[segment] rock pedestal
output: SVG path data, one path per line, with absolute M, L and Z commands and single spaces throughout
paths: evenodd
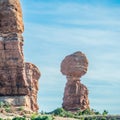
M 88 61 L 85 55 L 81 52 L 78 52 L 74 53 L 65 57 L 61 64 L 61 70 L 62 74 L 67 76 L 67 81 L 64 94 L 63 103 L 62 105 L 65 110 L 71 111 L 84 110 L 88 108 L 89 108 L 88 91 L 87 87 L 85 85 L 81 84 L 80 79 L 80 77 L 86 73 L 87 72 L 88 62 Z
M 37 67 L 34 65 L 30 63 L 26 63 L 24 62 L 23 45 L 24 40 L 23 39 L 22 34 L 24 30 L 24 27 L 22 17 L 22 12 L 19 0 L 0 0 L 0 101 L 7 102 L 14 106 L 23 106 L 27 109 L 31 110 L 32 111 L 36 111 L 38 110 L 37 101 L 38 81 L 39 77 L 40 77 L 40 73 Z

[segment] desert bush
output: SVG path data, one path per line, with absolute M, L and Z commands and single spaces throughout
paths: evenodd
M 11 106 L 8 102 L 4 102 L 0 101 L 0 107 L 3 108 L 4 107 L 5 108 L 9 108 Z
M 24 117 L 16 117 L 11 120 L 26 120 L 26 118 Z
M 5 110 L 6 112 L 10 113 L 11 111 L 10 107 L 6 107 Z
M 53 114 L 55 116 L 63 116 L 63 115 L 65 111 L 63 108 L 58 108 L 53 111 L 49 113 L 46 114 Z
M 88 118 L 84 118 L 84 120 L 92 120 L 94 119 L 90 118 L 86 117 Z
M 8 108 L 12 106 L 7 102 L 4 102 L 4 107 Z
M 51 112 L 51 113 L 49 114 L 60 115 L 66 112 L 63 108 L 57 108 L 57 109 Z
M 92 109 L 93 110 L 89 109 L 85 109 L 87 110 L 82 111 L 82 115 L 95 115 L 95 111 Z
M 106 117 L 102 117 L 101 120 L 107 120 L 107 118 Z
M 5 119 L 3 120 L 12 120 L 9 118 Z
M 100 112 L 96 111 L 95 112 L 94 111 L 95 115 L 100 115 Z
M 53 120 L 55 119 L 51 116 L 46 116 L 48 115 L 44 116 L 38 116 L 30 119 L 33 120 Z
M 0 101 L 0 107 L 2 108 L 4 105 L 4 103 Z
M 107 115 L 108 113 L 107 109 L 106 111 L 105 109 L 102 114 L 103 115 Z
M 77 116 L 86 115 L 100 115 L 100 113 L 95 110 L 91 109 L 87 109 L 83 111 L 81 110 L 80 110 L 77 112 L 73 114 Z
M 18 111 L 24 111 L 24 107 L 22 106 L 18 108 Z
M 67 111 L 62 108 L 57 108 L 57 109 L 49 113 L 49 114 L 53 114 L 55 116 L 67 117 L 74 118 L 82 118 L 79 116 L 86 115 L 98 115 L 101 113 L 94 111 L 96 110 L 91 109 L 93 110 L 90 109 L 87 109 L 83 111 L 81 110 L 80 110 L 77 112 L 71 112 Z M 98 120 L 96 118 L 94 119 L 90 118 L 86 118 L 86 120 Z
M 70 112 L 65 110 L 62 108 L 57 108 L 57 109 L 47 114 L 53 114 L 55 116 L 68 117 L 69 117 L 73 118 L 74 116 L 74 114 Z
M 31 120 L 33 120 L 38 117 L 38 114 L 37 113 L 33 113 L 31 116 Z

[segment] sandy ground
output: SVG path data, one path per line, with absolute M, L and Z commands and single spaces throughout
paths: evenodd
M 14 114 L 4 114 L 0 113 L 0 118 L 6 119 L 9 118 L 11 119 L 15 117 L 18 117 L 18 115 Z

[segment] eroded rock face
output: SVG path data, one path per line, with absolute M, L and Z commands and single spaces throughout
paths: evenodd
M 66 58 L 62 61 L 61 66 L 61 71 L 63 75 L 66 75 L 67 79 L 67 81 L 64 94 L 63 103 L 62 105 L 64 109 L 68 110 L 69 111 L 85 110 L 85 109 L 89 108 L 88 91 L 86 86 L 80 83 L 80 77 L 83 75 L 87 72 L 88 65 L 88 61 L 85 55 L 81 52 L 78 52 L 74 53 L 65 57 Z
M 22 46 L 23 48 L 23 38 L 21 32 L 22 34 L 23 29 L 22 14 L 20 5 L 19 0 L 0 0 L 0 57 L 0 96 L 4 96 L 9 95 L 9 96 L 14 95 L 24 95 L 28 94 L 28 89 L 27 87 L 28 85 L 26 81 L 26 78 L 24 64 L 24 58 L 23 51 Z
M 22 17 L 22 12 L 19 0 L 0 0 L 0 32 L 5 33 L 11 33 L 9 34 L 14 33 L 22 33 L 24 31 L 24 27 Z
M 2 101 L 6 100 L 6 96 L 10 102 L 9 98 L 9 96 L 11 100 L 12 98 L 14 102 L 9 103 L 15 106 L 18 106 L 18 104 L 22 106 L 28 107 L 29 110 L 36 111 L 38 110 L 37 101 L 38 82 L 39 76 L 40 78 L 40 73 L 37 67 L 34 65 L 30 63 L 26 63 L 24 62 L 23 45 L 24 40 L 23 42 L 22 32 L 24 31 L 24 27 L 22 17 L 22 12 L 19 0 L 0 0 L 0 100 Z M 26 102 L 22 102 L 22 101 L 26 101 Z M 19 104 L 18 102 L 19 100 Z
M 29 63 L 25 63 L 25 67 L 26 71 L 27 82 L 29 86 L 28 85 L 29 90 L 29 94 L 30 104 L 27 105 L 31 107 L 30 108 L 34 111 L 37 111 L 39 108 L 37 104 L 37 99 L 38 85 L 38 80 L 41 74 L 40 73 L 38 68 L 33 64 Z

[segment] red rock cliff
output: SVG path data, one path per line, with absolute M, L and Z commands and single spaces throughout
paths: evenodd
M 40 73 L 37 67 L 34 65 L 30 63 L 26 63 L 24 62 L 23 45 L 24 40 L 23 39 L 22 34 L 24 30 L 24 27 L 22 17 L 22 12 L 19 0 L 0 0 L 0 101 L 6 101 L 15 106 L 24 106 L 30 110 L 32 111 L 36 111 L 38 110 L 37 99 L 38 84 L 38 80 L 40 76 Z M 10 102 L 10 99 L 13 99 L 14 102 Z

